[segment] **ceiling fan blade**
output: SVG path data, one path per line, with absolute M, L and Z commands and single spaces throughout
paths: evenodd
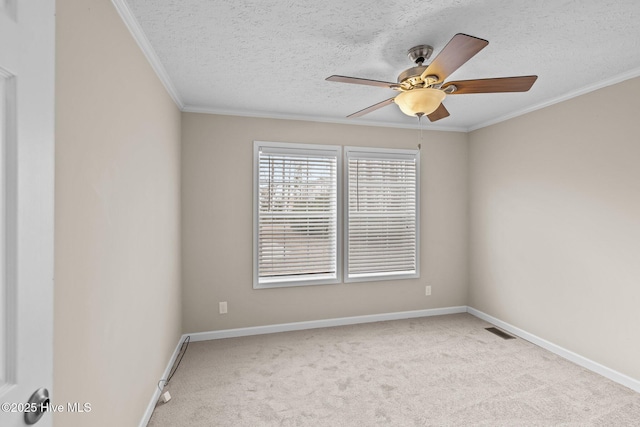
M 438 77 L 438 82 L 442 82 L 451 74 L 481 50 L 488 45 L 489 41 L 464 34 L 458 33 L 448 43 L 430 64 L 421 76 L 423 80 L 430 75 L 434 75 Z
M 394 83 L 375 80 L 344 76 L 337 75 L 333 75 L 325 79 L 328 81 L 347 83 L 366 85 L 378 87 L 391 88 L 398 87 L 398 84 Z
M 428 119 L 432 122 L 448 117 L 450 114 L 443 104 L 441 103 L 439 107 L 433 112 L 431 114 L 427 115 Z
M 532 74 L 531 76 L 527 76 L 481 79 L 449 82 L 442 87 L 444 90 L 447 86 L 456 85 L 456 90 L 449 95 L 461 94 L 482 93 L 515 92 L 525 92 L 529 90 L 538 77 Z
M 390 98 L 386 100 L 373 105 L 366 108 L 357 112 L 347 116 L 349 118 L 353 118 L 362 116 L 383 107 L 392 103 L 393 103 L 394 99 L 395 98 Z

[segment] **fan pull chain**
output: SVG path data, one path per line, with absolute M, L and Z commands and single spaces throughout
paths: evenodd
M 420 140 L 422 143 L 423 139 L 423 125 L 421 119 L 423 116 L 423 114 L 419 114 L 417 115 L 420 129 Z

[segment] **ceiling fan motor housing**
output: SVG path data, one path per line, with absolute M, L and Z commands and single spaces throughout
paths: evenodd
M 420 83 L 422 83 L 422 79 L 420 77 L 427 68 L 426 66 L 419 65 L 405 70 L 399 75 L 397 80 L 399 84 L 403 83 L 408 82 L 412 87 Z
M 422 63 L 429 59 L 433 51 L 433 47 L 429 45 L 420 45 L 413 47 L 408 51 L 408 55 L 411 60 L 418 65 L 422 65 Z

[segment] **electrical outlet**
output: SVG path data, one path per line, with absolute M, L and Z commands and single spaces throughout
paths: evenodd
M 425 294 L 426 296 L 430 296 L 431 294 L 431 286 L 429 285 L 428 284 L 425 288 Z
M 226 300 L 225 302 L 219 302 L 219 313 L 222 314 L 226 314 L 228 311 L 227 304 Z

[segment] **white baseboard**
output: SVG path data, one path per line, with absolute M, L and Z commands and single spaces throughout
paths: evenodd
M 191 342 L 255 335 L 301 330 L 366 323 L 393 320 L 444 315 L 449 314 L 463 313 L 467 312 L 467 306 L 440 308 L 377 314 L 299 322 L 233 329 L 187 334 L 182 335 L 166 368 L 162 378 L 167 378 L 179 352 L 185 338 L 189 336 Z M 155 391 L 138 427 L 146 427 L 151 417 L 161 393 L 157 386 Z
M 449 314 L 464 313 L 468 310 L 466 306 L 460 306 L 456 307 L 452 307 L 377 314 L 308 321 L 241 328 L 223 330 L 188 334 L 193 342 L 245 336 L 266 334 L 291 331 L 349 325 L 374 322 L 443 315 Z
M 164 373 L 163 378 L 167 378 L 178 354 L 183 341 L 189 335 L 192 342 L 292 331 L 358 324 L 394 320 L 462 313 L 466 312 L 486 321 L 583 367 L 614 381 L 635 391 L 640 393 L 640 381 L 630 377 L 570 351 L 471 307 L 465 306 L 450 307 L 378 314 L 298 322 L 251 327 L 185 334 L 180 339 Z M 156 386 L 155 392 L 138 427 L 146 427 L 150 419 L 161 392 Z
M 640 381 L 607 367 L 555 344 L 487 314 L 471 307 L 467 307 L 467 312 L 500 328 L 541 347 L 570 361 L 594 372 L 637 392 L 640 392 Z
M 146 427 L 150 419 L 161 394 L 161 390 L 156 386 L 155 391 L 139 424 L 139 427 Z M 170 372 L 180 351 L 185 335 L 183 335 L 180 339 L 170 359 L 168 364 L 165 369 L 162 378 L 158 379 L 158 382 L 163 379 L 167 379 Z

